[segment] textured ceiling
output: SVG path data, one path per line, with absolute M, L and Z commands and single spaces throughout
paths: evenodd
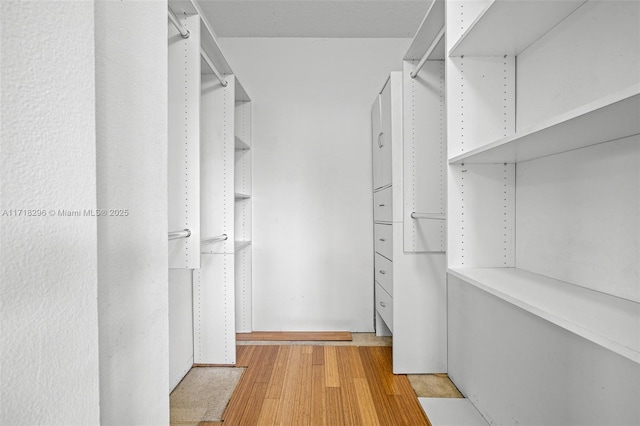
M 380 38 L 413 37 L 431 2 L 427 0 L 417 1 L 332 0 L 328 1 L 304 0 L 199 0 L 198 2 L 218 37 L 307 37 L 330 38 Z

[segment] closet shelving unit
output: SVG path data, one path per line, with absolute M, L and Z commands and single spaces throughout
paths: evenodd
M 444 21 L 445 1 L 433 0 L 403 59 L 403 125 L 404 129 L 403 148 L 403 230 L 404 250 L 408 252 L 445 252 L 446 243 L 446 123 L 445 100 L 445 71 L 444 64 L 445 52 Z M 442 216 L 445 220 L 439 220 L 411 217 L 415 213 L 426 213 L 428 217 Z M 411 74 L 418 69 L 415 77 Z
M 610 91 L 604 90 L 585 104 L 522 127 L 516 120 L 516 89 L 520 91 L 520 78 L 516 85 L 516 58 L 534 45 L 533 55 L 553 48 L 554 37 L 572 37 L 567 28 L 581 28 L 569 19 L 573 13 L 583 13 L 595 20 L 598 15 L 583 0 L 552 2 L 495 0 L 487 3 L 455 1 L 447 3 L 447 80 L 449 171 L 448 210 L 449 216 L 448 239 L 450 375 L 490 422 L 546 422 L 533 414 L 502 407 L 493 399 L 501 397 L 489 381 L 483 382 L 484 374 L 474 370 L 464 352 L 477 351 L 498 354 L 497 350 L 486 347 L 500 338 L 470 329 L 492 315 L 474 309 L 474 303 L 482 304 L 486 293 L 559 328 L 608 350 L 632 362 L 640 365 L 640 288 L 633 298 L 584 283 L 584 274 L 570 269 L 579 267 L 575 257 L 585 253 L 558 253 L 560 268 L 530 261 L 529 249 L 551 233 L 542 229 L 542 237 L 532 237 L 531 220 L 516 202 L 531 207 L 531 191 L 552 186 L 544 179 L 560 174 L 552 171 L 562 163 L 550 159 L 555 156 L 572 164 L 589 157 L 584 150 L 599 149 L 606 155 L 616 157 L 616 145 L 640 134 L 640 83 Z M 507 340 L 505 352 L 494 358 L 503 360 L 503 368 L 530 368 L 523 360 L 509 359 Z M 568 356 L 549 342 L 543 355 L 553 360 Z M 544 393 L 533 386 L 526 390 L 540 400 L 539 411 L 544 411 Z M 582 229 L 582 249 L 597 242 L 588 240 L 592 229 Z M 615 86 L 615 81 L 599 76 L 603 88 Z M 529 177 L 529 169 L 542 170 L 547 166 L 550 171 Z M 602 268 L 613 267 L 617 262 L 601 258 Z M 545 342 L 545 331 L 529 337 Z M 517 105 L 532 101 L 518 95 Z M 517 320 L 505 317 L 498 321 L 506 323 Z M 554 361 L 550 360 L 549 369 L 553 376 Z M 626 195 L 637 200 L 638 193 Z M 575 281 L 567 280 L 566 276 L 576 276 Z M 506 307 L 504 312 L 519 312 Z M 630 232 L 638 227 L 632 222 Z M 515 178 L 521 174 L 529 179 Z M 631 55 L 629 61 L 639 60 Z
M 252 332 L 252 278 L 252 249 L 251 245 L 252 237 L 252 137 L 252 117 L 251 100 L 237 79 L 234 112 L 234 182 L 235 199 L 234 208 L 235 238 L 234 242 L 235 264 L 236 316 L 236 332 Z
M 376 332 L 380 334 L 393 334 L 393 372 L 410 374 L 442 373 L 447 371 L 446 264 L 445 248 L 446 242 L 446 145 L 444 88 L 444 1 L 433 1 L 404 59 L 402 72 L 392 72 L 372 107 L 372 133 L 374 198 L 375 280 Z M 413 218 L 412 213 L 421 213 Z M 415 71 L 415 79 L 410 75 Z
M 199 57 L 200 24 L 197 17 L 182 17 L 181 22 L 191 33 L 189 38 L 183 38 L 173 25 L 169 25 L 168 66 L 168 109 L 168 225 L 169 231 L 188 230 L 189 237 L 173 239 L 169 243 L 169 269 L 196 269 L 200 267 L 199 243 L 200 239 L 200 161 L 199 114 L 193 112 L 199 109 L 200 78 Z
M 198 141 L 199 163 L 194 169 L 199 176 L 200 235 L 196 241 L 202 241 L 199 248 L 200 268 L 193 271 L 193 328 L 194 364 L 235 364 L 235 332 L 245 330 L 250 331 L 251 319 L 251 210 L 251 99 L 232 71 L 217 43 L 215 34 L 196 1 L 172 1 L 168 2 L 170 9 L 192 34 L 188 39 L 193 51 L 185 65 L 194 72 L 180 83 L 195 86 L 191 108 L 183 113 L 197 122 L 197 132 L 193 136 Z

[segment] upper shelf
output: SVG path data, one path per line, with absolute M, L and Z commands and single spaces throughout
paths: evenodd
M 628 88 L 539 124 L 517 132 L 513 135 L 503 138 L 449 159 L 449 164 L 470 163 L 516 163 L 542 157 L 634 135 L 640 133 L 640 84 Z
M 620 298 L 516 268 L 451 268 L 448 273 L 462 280 L 518 307 L 625 357 L 640 364 L 640 336 L 638 332 L 640 325 L 640 303 Z
M 406 60 L 420 60 L 424 55 L 444 24 L 445 0 L 433 0 L 433 1 L 424 18 L 418 30 L 415 35 L 411 44 L 403 59 Z M 432 59 L 443 60 L 445 56 L 444 36 L 438 44 L 428 59 Z
M 573 0 L 551 1 L 529 0 L 510 1 L 506 0 L 493 0 L 463 34 L 449 52 L 449 56 L 491 56 L 518 55 L 537 40 L 583 4 L 587 0 Z

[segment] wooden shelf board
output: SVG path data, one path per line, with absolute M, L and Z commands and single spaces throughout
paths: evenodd
M 251 149 L 250 145 L 248 144 L 238 136 L 235 136 L 235 149 L 238 150 L 247 150 Z
M 450 164 L 469 163 L 516 163 L 572 150 L 635 135 L 640 133 L 640 84 L 613 94 L 537 125 L 465 153 L 448 159 Z
M 240 193 L 236 192 L 234 195 L 236 200 L 247 199 L 251 198 L 251 196 L 250 194 Z
M 635 362 L 640 364 L 640 303 L 620 298 L 516 268 L 450 268 L 447 272 L 463 281 L 571 332 L 608 349 Z
M 449 56 L 489 56 L 518 55 L 587 1 L 585 0 L 544 1 L 534 0 L 521 0 L 517 1 L 493 0 L 470 26 L 450 50 Z
M 236 341 L 352 341 L 352 337 L 351 333 L 347 331 L 323 332 L 265 332 L 236 333 Z
M 411 44 L 403 59 L 406 60 L 420 60 L 423 56 L 428 48 L 436 37 L 444 24 L 445 0 L 432 0 L 432 3 L 427 12 L 418 30 L 415 35 Z M 432 54 L 430 55 L 429 59 L 436 59 L 443 60 L 445 57 L 444 36 Z
M 234 244 L 234 251 L 238 251 L 245 247 L 249 246 L 251 243 L 251 241 L 235 241 Z

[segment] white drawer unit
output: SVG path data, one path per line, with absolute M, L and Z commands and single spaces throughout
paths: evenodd
M 393 299 L 385 290 L 380 284 L 376 283 L 375 290 L 375 302 L 377 311 L 383 319 L 389 330 L 393 332 Z
M 376 252 L 375 257 L 375 279 L 389 294 L 393 295 L 393 263 L 389 260 Z
M 392 195 L 393 197 L 392 186 L 381 190 L 374 193 L 374 221 L 379 222 L 391 222 L 392 220 L 393 207 L 392 202 Z
M 390 260 L 393 260 L 393 228 L 391 224 L 380 224 L 376 223 L 374 226 L 374 240 L 375 251 Z

